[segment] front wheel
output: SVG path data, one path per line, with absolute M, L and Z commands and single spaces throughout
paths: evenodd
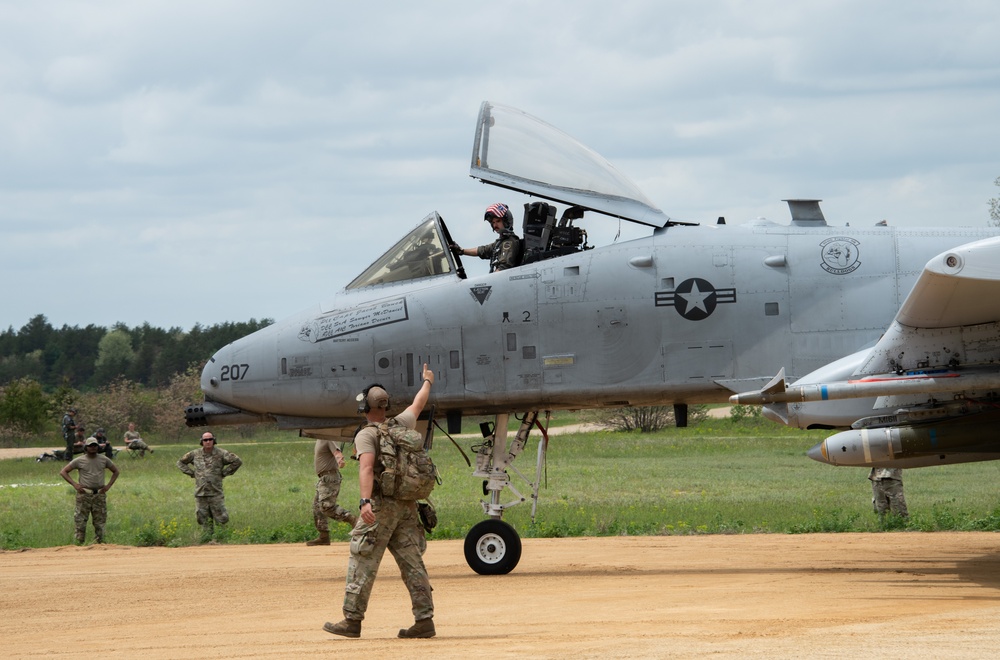
M 489 519 L 476 524 L 466 536 L 464 547 L 466 562 L 479 575 L 502 575 L 511 572 L 519 562 L 521 551 L 521 539 L 512 526 L 500 520 Z

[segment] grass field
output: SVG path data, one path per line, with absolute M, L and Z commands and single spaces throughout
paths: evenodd
M 531 521 L 530 502 L 513 508 L 504 517 L 525 537 L 745 533 L 781 533 L 897 530 L 1000 530 L 1000 494 L 997 490 L 999 463 L 991 462 L 904 471 L 905 490 L 911 515 L 908 525 L 890 520 L 881 525 L 872 512 L 866 468 L 834 468 L 807 459 L 804 452 L 827 433 L 785 429 L 766 422 L 737 423 L 729 419 L 710 419 L 688 429 L 671 429 L 653 434 L 591 433 L 552 436 L 536 522 Z M 274 431 L 256 436 L 253 441 L 220 443 L 245 461 L 242 469 L 225 483 L 231 521 L 219 540 L 230 543 L 302 542 L 315 535 L 310 512 L 315 482 L 312 470 L 312 441 Z M 156 453 L 140 461 L 119 455 L 120 478 L 109 494 L 108 542 L 129 545 L 187 545 L 199 542 L 199 530 L 194 518 L 193 481 L 175 468 L 175 461 L 194 445 L 157 445 Z M 0 547 L 8 549 L 57 546 L 72 543 L 73 490 L 57 475 L 63 464 L 16 458 L 0 462 Z M 481 486 L 447 438 L 438 433 L 433 454 L 444 479 L 432 497 L 438 509 L 439 525 L 431 538 L 460 538 L 482 518 Z M 356 462 L 348 461 L 340 503 L 355 508 L 358 497 Z M 516 465 L 523 474 L 533 478 L 537 441 L 533 439 Z M 346 541 L 348 530 L 342 524 L 330 523 L 333 538 Z M 515 479 L 516 487 L 527 496 L 531 488 Z M 458 441 L 473 460 L 469 439 Z

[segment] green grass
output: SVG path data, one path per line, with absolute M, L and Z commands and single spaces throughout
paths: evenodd
M 739 533 L 781 533 L 908 530 L 1000 530 L 1000 495 L 995 488 L 1000 464 L 992 462 L 904 471 L 904 481 L 911 518 L 906 525 L 891 520 L 881 524 L 872 512 L 866 468 L 834 468 L 805 458 L 805 451 L 828 434 L 781 428 L 773 424 L 710 419 L 694 427 L 645 435 L 603 432 L 552 436 L 536 522 L 531 521 L 530 502 L 510 509 L 504 517 L 525 537 Z M 221 445 L 240 455 L 245 466 L 225 484 L 231 520 L 221 540 L 231 543 L 301 542 L 316 535 L 310 518 L 315 479 L 312 470 L 312 441 L 273 431 L 243 443 L 223 439 Z M 109 496 L 108 542 L 129 545 L 185 545 L 198 543 L 200 531 L 194 519 L 193 481 L 175 468 L 176 459 L 194 445 L 163 445 L 145 460 L 117 459 L 122 475 Z M 0 548 L 64 546 L 72 541 L 73 490 L 58 476 L 62 463 L 24 459 L 0 461 Z M 432 538 L 462 538 L 482 517 L 481 486 L 447 438 L 438 433 L 433 454 L 445 481 L 433 494 L 440 522 Z M 355 508 L 358 497 L 356 462 L 348 461 L 340 503 Z M 533 477 L 537 443 L 533 439 L 516 465 L 524 474 Z M 330 522 L 333 539 L 347 540 L 346 526 Z M 527 496 L 531 488 L 513 476 L 515 486 Z M 470 446 L 479 440 L 459 440 L 474 461 Z M 514 498 L 506 491 L 503 502 Z

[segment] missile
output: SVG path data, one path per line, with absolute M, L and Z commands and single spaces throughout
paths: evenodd
M 996 372 L 982 373 L 961 373 L 949 371 L 936 373 L 874 376 L 843 382 L 824 384 L 810 384 L 779 389 L 767 389 L 733 395 L 729 399 L 732 404 L 756 405 L 778 403 L 821 401 L 912 394 L 954 392 L 989 391 L 1000 388 L 1000 376 Z
M 1000 437 L 997 433 L 998 413 L 989 413 L 958 420 L 951 420 L 938 424 L 857 429 L 838 433 L 824 440 L 808 450 L 807 456 L 816 461 L 838 466 L 893 467 L 907 468 L 1000 459 Z

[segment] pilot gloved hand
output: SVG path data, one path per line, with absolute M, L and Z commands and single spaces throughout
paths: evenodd
M 450 249 L 455 256 L 462 256 L 462 249 L 456 242 L 451 242 L 449 246 Z

